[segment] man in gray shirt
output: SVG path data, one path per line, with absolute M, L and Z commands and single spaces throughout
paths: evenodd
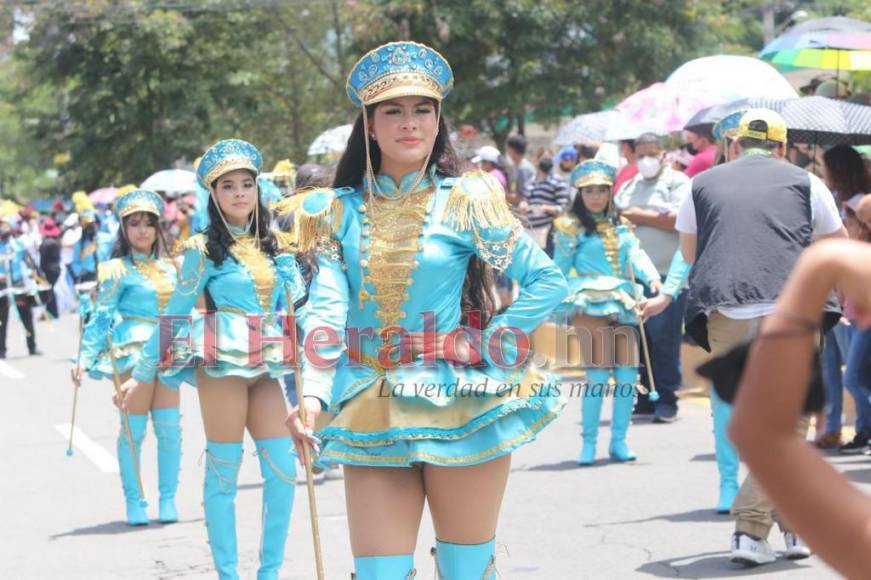
M 686 175 L 671 168 L 665 161 L 665 151 L 658 136 L 646 132 L 635 141 L 638 174 L 624 184 L 615 196 L 615 205 L 620 209 L 623 216 L 633 223 L 642 247 L 650 257 L 664 281 L 672 260 L 679 246 L 679 238 L 675 226 L 677 211 L 690 189 L 690 180 Z M 650 319 L 645 325 L 653 373 L 660 399 L 654 406 L 645 396 L 640 396 L 636 409 L 637 414 L 654 414 L 654 422 L 669 423 L 675 420 L 677 415 L 677 399 L 675 392 L 682 384 L 680 357 L 683 318 L 687 292 L 681 291 L 662 314 Z M 641 373 L 642 382 L 647 386 L 647 374 Z

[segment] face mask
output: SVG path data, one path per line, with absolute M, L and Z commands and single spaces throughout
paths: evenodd
M 661 169 L 661 165 L 659 159 L 651 157 L 643 157 L 637 160 L 637 166 L 640 174 L 646 179 L 651 179 L 659 173 Z

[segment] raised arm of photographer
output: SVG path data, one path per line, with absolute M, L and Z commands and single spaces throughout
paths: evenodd
M 825 240 L 811 246 L 800 258 L 778 301 L 776 310 L 762 325 L 760 336 L 752 350 L 735 405 L 729 432 L 741 455 L 782 516 L 819 556 L 847 578 L 867 578 L 871 565 L 871 500 L 824 460 L 822 456 L 796 433 L 810 375 L 811 357 L 818 337 L 814 329 L 819 324 L 822 308 L 829 292 L 835 287 L 855 303 L 858 315 L 857 323 L 863 327 L 871 326 L 871 244 L 842 240 Z

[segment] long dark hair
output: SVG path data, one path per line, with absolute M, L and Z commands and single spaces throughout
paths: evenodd
M 159 257 L 168 255 L 166 239 L 160 226 L 158 216 L 149 212 L 138 212 L 125 216 L 122 220 L 112 252 L 112 258 L 120 258 L 125 257 L 131 254 L 133 250 L 128 238 L 126 229 L 129 221 L 135 216 L 143 213 L 148 221 L 148 225 L 156 229 L 156 238 L 149 255 L 153 257 Z
M 209 195 L 208 212 L 210 222 L 205 232 L 207 240 L 206 245 L 208 256 L 216 266 L 220 267 L 223 261 L 227 256 L 230 248 L 236 241 L 225 225 L 220 211 L 215 202 L 214 195 Z M 259 219 L 256 225 L 253 219 L 248 233 L 255 235 L 258 229 L 260 233 L 260 247 L 263 252 L 272 257 L 278 253 L 278 244 L 270 226 L 270 213 L 263 203 L 260 196 L 260 187 L 256 180 L 257 176 L 253 172 L 246 170 L 254 178 L 257 191 L 257 213 Z M 211 184 L 213 192 L 217 185 L 217 180 Z
M 871 187 L 869 183 L 868 171 L 860 154 L 850 146 L 841 144 L 833 147 L 825 152 L 823 156 L 826 171 L 829 181 L 836 190 L 841 204 L 845 203 L 854 195 L 858 193 L 871 193 Z
M 337 166 L 333 183 L 334 187 L 355 187 L 361 185 L 366 172 L 366 144 L 364 140 L 368 138 L 373 170 L 377 175 L 380 168 L 381 152 L 377 142 L 364 133 L 364 113 L 370 121 L 378 104 L 365 107 L 357 117 L 345 151 Z M 469 323 L 468 315 L 472 312 L 479 312 L 481 316 L 481 326 L 487 325 L 495 309 L 492 297 L 494 284 L 492 272 L 488 266 L 476 257 L 472 257 L 467 268 L 461 299 L 462 317 L 464 325 Z M 438 131 L 426 172 L 435 166 L 438 174 L 445 177 L 457 177 L 460 173 L 460 164 L 459 159 L 450 141 L 449 125 L 444 115 L 440 115 Z M 432 99 L 435 108 L 439 110 L 439 103 Z
M 578 188 L 570 210 L 580 221 L 587 235 L 598 235 L 595 218 L 586 206 L 583 200 L 582 193 L 582 188 Z M 614 205 L 613 194 L 605 211 L 614 225 L 620 225 L 620 220 L 619 210 Z

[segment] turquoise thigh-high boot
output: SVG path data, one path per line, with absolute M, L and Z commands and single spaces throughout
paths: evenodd
M 610 369 L 596 368 L 587 368 L 586 373 L 586 387 L 583 391 L 582 408 L 582 435 L 583 441 L 582 450 L 577 463 L 584 466 L 595 464 L 596 448 L 601 412 L 603 401 L 608 391 L 608 383 L 610 375 Z
M 117 453 L 122 484 L 126 502 L 126 511 L 127 523 L 132 526 L 147 525 L 149 521 L 143 505 L 137 478 L 137 470 L 140 465 L 141 447 L 145 434 L 148 419 L 148 415 L 139 415 L 129 414 L 130 433 L 132 437 L 134 450 L 132 456 L 122 413 L 121 418 L 121 429 L 117 441 Z
M 636 395 L 636 386 L 638 382 L 638 371 L 637 367 L 620 366 L 615 368 L 614 372 L 616 384 L 614 394 L 613 412 L 611 424 L 611 440 L 609 448 L 609 456 L 614 461 L 620 462 L 633 461 L 637 459 L 637 455 L 627 446 L 626 439 Z
M 163 523 L 172 523 L 178 521 L 178 516 L 174 500 L 178 484 L 179 476 L 181 452 L 181 440 L 180 413 L 178 408 L 165 408 L 151 410 L 153 426 L 158 445 L 159 500 L 159 521 Z
M 495 554 L 495 539 L 482 544 L 466 545 L 449 543 L 437 540 L 435 552 L 437 569 L 437 580 L 496 580 Z
M 413 580 L 417 574 L 413 566 L 413 554 L 399 555 L 354 557 L 355 573 L 351 575 L 353 580 Z
M 204 485 L 204 503 L 207 532 L 214 564 L 220 580 L 238 580 L 237 568 L 238 564 L 235 513 L 235 500 L 237 489 L 237 479 L 242 457 L 242 442 L 224 443 L 207 441 L 206 460 L 206 469 Z
M 738 477 L 739 467 L 739 459 L 737 451 L 728 438 L 727 431 L 732 410 L 731 405 L 720 399 L 712 387 L 710 394 L 714 427 L 715 451 L 720 480 L 720 489 L 718 502 L 716 508 L 717 513 L 726 514 L 730 512 L 733 502 L 739 491 Z
M 257 580 L 277 580 L 280 569 L 284 559 L 285 543 L 287 538 L 294 497 L 296 473 L 295 455 L 291 450 L 293 445 L 289 436 L 269 439 L 255 440 L 263 480 L 261 545 L 260 550 L 260 567 L 257 574 Z

